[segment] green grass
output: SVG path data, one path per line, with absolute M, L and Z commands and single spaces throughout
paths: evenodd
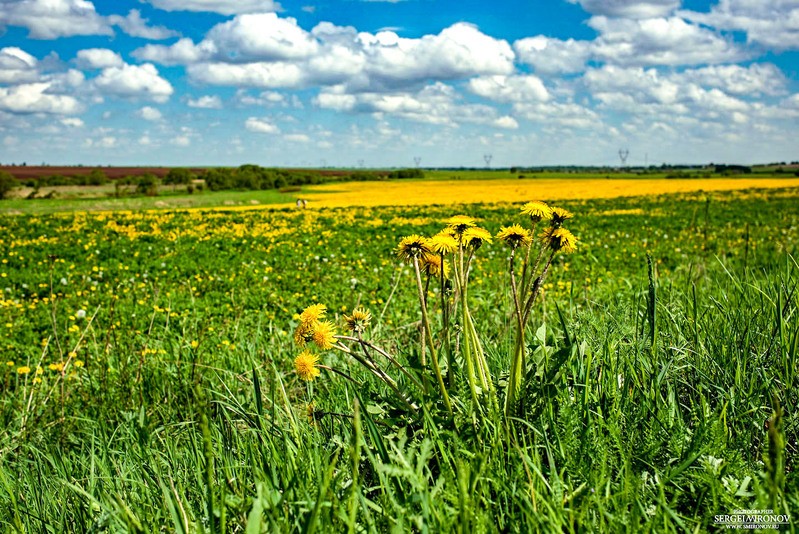
M 578 253 L 558 259 L 530 330 L 526 414 L 509 422 L 496 414 L 474 421 L 467 415 L 468 391 L 461 387 L 451 392 L 457 415 L 451 419 L 434 397 L 411 413 L 357 364 L 338 353 L 326 353 L 323 362 L 349 374 L 359 385 L 326 371 L 312 383 L 301 382 L 293 371 L 295 314 L 312 302 L 326 302 L 333 317 L 361 303 L 376 316 L 369 337 L 415 366 L 418 312 L 411 273 L 397 263 L 392 249 L 404 234 L 437 232 L 444 218 L 460 212 L 477 216 L 490 231 L 519 220 L 517 205 L 199 213 L 178 212 L 1 216 L 0 341 L 0 525 L 9 532 L 273 532 L 418 531 L 441 532 L 691 532 L 714 531 L 713 516 L 741 509 L 768 509 L 791 514 L 791 530 L 799 517 L 796 407 L 799 402 L 799 313 L 797 309 L 799 214 L 795 209 L 799 190 L 747 194 L 687 195 L 568 203 L 576 217 L 570 227 L 580 239 Z M 471 287 L 471 308 L 501 393 L 513 347 L 505 249 L 495 242 L 480 249 Z M 781 425 L 767 432 L 763 424 L 773 416 L 772 398 L 786 410 Z M 46 366 L 71 360 L 64 376 Z M 305 416 L 309 401 L 315 401 L 314 424 Z M 43 383 L 32 383 L 40 363 Z M 642 208 L 640 214 L 607 212 Z M 646 254 L 655 260 L 649 277 Z

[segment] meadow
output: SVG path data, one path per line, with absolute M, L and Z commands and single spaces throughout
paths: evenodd
M 576 252 L 554 254 L 519 351 L 510 253 L 497 234 L 514 223 L 529 226 L 530 216 L 519 211 L 530 196 L 501 186 L 502 198 L 474 197 L 442 191 L 414 205 L 293 208 L 82 211 L 0 214 L 0 524 L 10 532 L 534 532 L 694 532 L 721 530 L 714 516 L 745 510 L 768 510 L 787 518 L 779 528 L 793 531 L 799 520 L 799 429 L 794 413 L 799 402 L 799 313 L 797 309 L 799 220 L 797 187 L 695 192 L 592 199 L 544 192 L 574 216 L 566 224 L 577 238 Z M 421 312 L 413 252 L 402 237 L 437 234 L 456 214 L 469 216 L 492 235 L 474 248 L 468 283 L 469 311 L 454 312 L 451 332 L 441 334 L 448 317 L 436 303 L 459 298 L 461 281 L 439 283 L 434 272 L 421 292 L 429 314 Z M 321 304 L 343 350 L 317 350 L 314 361 L 298 359 L 316 339 L 302 337 L 310 307 Z M 472 383 L 467 364 L 476 353 L 491 377 L 479 388 Z M 346 335 L 357 310 L 367 310 L 372 319 Z M 502 407 L 517 373 L 521 381 L 514 405 Z M 388 356 L 372 362 L 366 347 L 380 347 Z M 337 184 L 308 188 L 304 193 L 348 186 Z M 439 351 L 438 365 L 424 358 Z

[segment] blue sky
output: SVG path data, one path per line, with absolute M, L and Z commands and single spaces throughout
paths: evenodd
M 353 0 L 0 0 L 0 162 L 39 164 L 183 165 L 354 166 L 412 166 L 418 157 L 422 166 L 482 166 L 488 153 L 493 165 L 617 164 L 619 148 L 629 149 L 629 164 L 799 161 L 799 0 L 540 0 L 488 2 L 440 0 L 369 1 Z

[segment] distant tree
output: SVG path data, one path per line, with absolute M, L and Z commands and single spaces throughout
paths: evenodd
M 18 184 L 16 179 L 12 175 L 6 171 L 0 170 L 0 199 L 6 199 L 11 190 L 15 188 Z
M 107 183 L 108 179 L 106 175 L 103 170 L 97 169 L 93 169 L 88 176 L 86 181 L 88 185 L 98 186 Z
M 136 189 L 137 193 L 143 194 L 149 196 L 158 196 L 158 186 L 159 182 L 157 177 L 154 174 L 146 173 L 140 177 L 139 177 Z
M 189 184 L 194 180 L 195 176 L 189 169 L 183 168 L 171 168 L 163 179 L 164 185 L 171 185 L 175 186 Z

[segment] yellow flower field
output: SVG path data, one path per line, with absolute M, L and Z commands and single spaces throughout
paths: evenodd
M 575 178 L 571 179 L 538 179 L 532 180 L 504 179 L 487 181 L 477 180 L 410 181 L 334 183 L 308 187 L 305 194 L 310 195 L 311 207 L 329 207 L 452 204 L 516 202 L 520 199 L 537 198 L 552 200 L 562 200 L 623 197 L 704 191 L 729 191 L 733 190 L 795 187 L 799 186 L 799 178 L 730 178 L 708 179 L 615 179 Z

